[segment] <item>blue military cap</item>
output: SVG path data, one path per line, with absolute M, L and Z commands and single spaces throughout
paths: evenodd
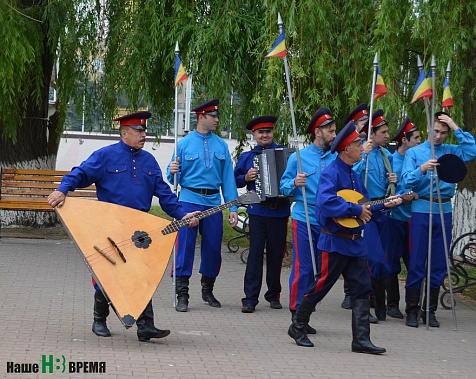
M 246 128 L 248 130 L 254 131 L 255 130 L 262 129 L 269 130 L 274 129 L 274 123 L 276 122 L 277 118 L 276 116 L 261 116 L 254 118 L 247 123 Z
M 408 116 L 406 116 L 404 121 L 401 125 L 397 131 L 395 136 L 393 137 L 392 141 L 401 141 L 402 139 L 407 133 L 412 132 L 418 130 L 418 128 L 413 124 Z
M 331 153 L 337 152 L 339 153 L 344 150 L 346 146 L 355 141 L 363 139 L 357 131 L 355 125 L 353 121 L 350 121 L 339 133 L 333 142 L 331 146 Z
M 467 168 L 463 160 L 454 154 L 444 154 L 436 161 L 440 164 L 437 167 L 438 178 L 448 183 L 457 183 L 463 180 L 467 172 Z
M 205 102 L 190 111 L 197 113 L 197 117 L 200 114 L 205 114 L 205 113 L 213 116 L 218 115 L 219 115 L 218 109 L 219 99 L 215 98 L 215 99 Z
M 355 107 L 354 109 L 347 117 L 344 122 L 345 125 L 351 121 L 355 121 L 354 122 L 368 119 L 369 117 L 369 113 L 367 109 L 367 105 L 366 103 L 362 103 Z
M 148 119 L 153 115 L 147 111 L 141 111 L 133 113 L 114 119 L 113 121 L 119 121 L 121 126 L 128 126 L 135 129 L 142 130 L 140 129 L 146 130 L 147 123 L 147 119 Z
M 388 124 L 387 120 L 384 118 L 382 109 L 379 109 L 373 114 L 372 119 L 372 128 L 376 128 Z
M 316 111 L 316 112 L 311 119 L 306 131 L 308 133 L 312 133 L 314 132 L 316 128 L 324 126 L 334 122 L 330 109 L 326 108 L 321 108 Z

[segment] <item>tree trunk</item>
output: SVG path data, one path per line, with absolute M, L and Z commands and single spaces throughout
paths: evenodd
M 467 164 L 468 169 L 468 173 L 463 181 L 458 184 L 456 194 L 454 199 L 453 218 L 453 240 L 464 233 L 471 232 L 476 232 L 476 159 Z M 475 135 L 476 129 L 476 100 L 472 93 L 476 85 L 476 81 L 474 75 L 467 75 L 464 85 L 463 92 L 463 97 L 464 101 L 463 108 L 463 118 L 464 130 L 469 132 Z M 473 45 L 464 52 L 460 52 L 464 55 L 464 66 L 470 72 L 474 72 L 476 56 L 476 43 L 472 39 L 469 44 Z M 472 30 L 476 25 L 474 17 L 467 14 L 463 18 L 463 22 Z
M 24 102 L 19 98 L 18 107 L 25 116 L 16 131 L 16 142 L 0 133 L 0 168 L 48 169 L 55 169 L 56 158 L 59 142 L 58 128 L 59 113 L 55 112 L 48 118 L 49 102 L 49 88 L 54 66 L 54 49 L 49 44 L 45 26 L 43 30 L 43 51 L 41 59 L 41 72 L 34 71 L 24 75 L 29 78 L 42 77 L 41 100 L 40 104 L 35 97 L 34 84 L 29 84 L 29 95 Z M 50 225 L 56 223 L 56 214 L 52 212 L 6 211 L 1 210 L 0 214 L 2 227 L 12 225 L 24 225 L 33 226 Z M 25 80 L 25 83 L 33 83 L 35 80 Z M 3 130 L 3 125 L 0 126 Z

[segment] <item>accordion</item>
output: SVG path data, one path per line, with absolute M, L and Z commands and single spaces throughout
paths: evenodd
M 295 152 L 295 148 L 278 148 L 274 149 L 264 149 L 261 154 L 255 156 L 253 161 L 254 167 L 258 169 L 258 175 L 256 181 L 255 179 L 256 192 L 263 202 L 269 198 L 286 197 L 281 194 L 279 189 L 280 185 L 280 180 L 285 170 L 290 155 Z

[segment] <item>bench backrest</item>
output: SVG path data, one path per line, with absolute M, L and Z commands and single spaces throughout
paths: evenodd
M 8 169 L 2 168 L 0 182 L 0 209 L 23 210 L 32 210 L 53 211 L 47 200 L 48 195 L 60 185 L 63 175 L 70 173 L 67 171 L 41 170 L 15 169 Z M 91 198 L 96 198 L 96 187 L 93 185 L 86 188 L 81 188 L 69 193 L 68 196 Z

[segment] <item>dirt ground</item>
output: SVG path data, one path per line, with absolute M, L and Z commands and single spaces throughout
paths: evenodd
M 18 227 L 20 226 L 2 228 L 0 232 L 1 237 L 6 238 L 20 238 L 43 239 L 55 240 L 70 239 L 66 231 L 62 225 L 59 225 L 54 227 L 37 228 L 29 227 Z

